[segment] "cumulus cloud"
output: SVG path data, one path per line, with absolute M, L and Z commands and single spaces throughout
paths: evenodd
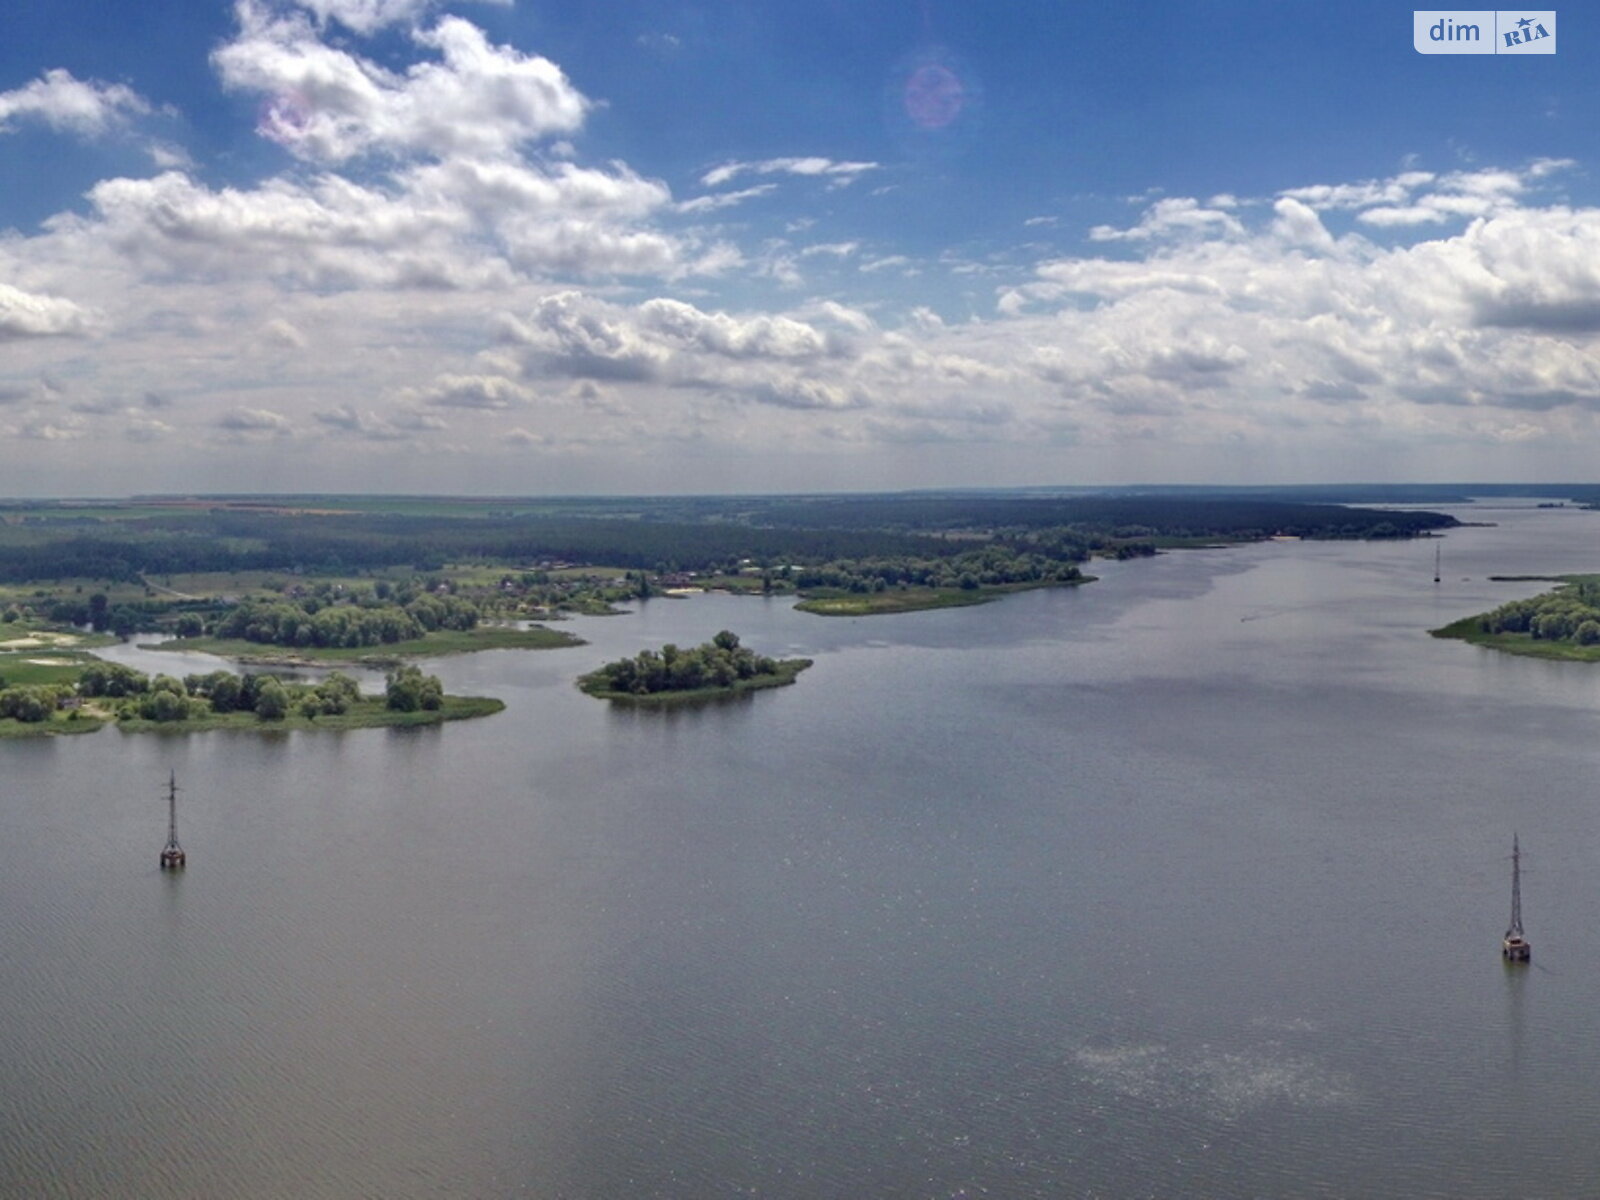
M 642 335 L 634 326 L 606 305 L 577 292 L 567 292 L 541 299 L 527 322 L 508 316 L 503 323 L 506 338 L 530 349 L 529 361 L 543 372 L 586 379 L 643 381 L 661 378 L 671 357 L 670 352 Z
M 1549 201 L 1575 166 L 1566 160 L 1305 184 L 1266 195 L 1145 196 L 1127 227 L 1095 226 L 1077 253 L 1026 245 L 974 261 L 878 232 L 858 243 L 847 210 L 758 226 L 771 206 L 750 202 L 811 179 L 813 190 L 858 180 L 881 167 L 820 157 L 729 161 L 702 174 L 707 194 L 677 204 L 669 185 L 624 163 L 585 161 L 580 134 L 594 106 L 553 63 L 415 0 L 243 0 L 238 33 L 212 59 L 226 87 L 264 100 L 262 130 L 297 160 L 285 173 L 224 186 L 185 166 L 93 185 L 81 210 L 0 240 L 0 340 L 9 352 L 0 397 L 13 436 L 126 456 L 126 439 L 176 457 L 203 443 L 216 459 L 282 459 L 287 440 L 329 460 L 415 448 L 489 466 L 519 461 L 509 448 L 728 444 L 747 463 L 835 443 L 916 447 L 1004 446 L 1017 456 L 1059 447 L 1234 447 L 1248 449 L 1384 437 L 1423 447 L 1443 438 L 1496 446 L 1600 431 L 1600 211 Z M 61 75 L 0 96 L 0 128 L 31 120 L 90 134 L 146 112 L 135 95 Z M 978 317 L 971 306 L 979 276 L 994 281 L 995 310 Z M 743 222 L 716 231 L 692 219 L 743 205 Z M 893 276 L 921 271 L 930 286 L 896 302 Z M 830 275 L 828 290 L 802 291 L 808 269 Z M 45 376 L 73 381 L 70 397 L 34 383 Z M 1067 217 L 1052 221 L 1050 247 L 1066 245 Z M 95 336 L 94 355 L 62 338 Z M 359 39 L 382 30 L 381 55 Z M 876 299 L 852 299 L 850 278 Z M 180 398 L 161 409 L 140 395 Z
M 29 293 L 5 283 L 0 283 L 0 342 L 28 338 L 80 335 L 86 332 L 90 323 L 89 313 L 73 301 L 58 297 Z
M 1196 199 L 1176 197 L 1159 200 L 1147 210 L 1138 224 L 1124 231 L 1102 224 L 1091 229 L 1089 236 L 1093 241 L 1140 241 L 1190 235 L 1213 236 L 1219 233 L 1242 234 L 1243 226 L 1227 209 L 1202 206 Z
M 722 313 L 706 313 L 682 301 L 660 298 L 646 302 L 638 309 L 641 328 L 654 332 L 666 341 L 707 350 L 730 358 L 769 358 L 787 359 L 815 357 L 828 351 L 828 339 L 813 326 L 787 317 L 762 315 L 741 319 Z
M 268 440 L 291 437 L 294 433 L 293 425 L 286 416 L 274 411 L 262 409 L 238 408 L 222 415 L 215 422 L 215 427 L 230 438 L 241 440 Z
M 1279 197 L 1299 202 L 1316 211 L 1353 211 L 1360 222 L 1378 228 L 1389 229 L 1440 224 L 1461 219 L 1491 215 L 1513 208 L 1530 187 L 1575 165 L 1570 159 L 1540 158 L 1519 169 L 1492 168 L 1441 174 L 1410 169 L 1388 178 L 1349 184 L 1304 186 L 1281 191 Z
M 1080 415 L 1079 426 L 1127 437 L 1157 420 L 1166 437 L 1271 439 L 1274 429 L 1330 428 L 1329 407 L 1372 428 L 1412 434 L 1444 428 L 1441 410 L 1458 409 L 1490 414 L 1472 436 L 1498 438 L 1510 427 L 1510 413 L 1600 410 L 1600 368 L 1591 341 L 1600 330 L 1600 211 L 1524 205 L 1532 171 L 1483 171 L 1439 177 L 1414 172 L 1402 180 L 1284 192 L 1260 223 L 1235 227 L 1205 220 L 1186 236 L 1128 262 L 1068 257 L 1039 265 L 1033 284 L 1000 292 L 1000 312 L 1031 350 L 1032 371 Z M 1316 213 L 1392 200 L 1402 190 L 1418 203 L 1483 197 L 1488 209 L 1457 233 L 1384 249 L 1350 233 L 1334 239 Z
M 505 337 L 520 348 L 527 373 L 623 383 L 652 383 L 795 409 L 845 409 L 866 403 L 863 389 L 845 374 L 819 379 L 821 364 L 832 361 L 835 369 L 856 355 L 846 335 L 786 314 L 737 315 L 705 311 L 683 301 L 662 297 L 628 308 L 572 292 L 544 298 L 526 321 L 508 318 Z M 830 319 L 857 330 L 871 327 L 864 316 L 836 304 L 821 310 Z
M 442 376 L 416 397 L 420 403 L 440 407 L 489 411 L 506 409 L 528 403 L 533 397 L 532 390 L 517 381 L 500 376 L 484 375 L 447 375 Z
M 635 218 L 666 202 L 666 190 L 621 168 L 606 173 L 562 163 L 548 172 L 524 166 L 454 162 L 402 173 L 391 188 L 362 185 L 330 172 L 304 180 L 275 177 L 252 189 L 207 187 L 181 172 L 102 181 L 89 191 L 93 219 L 68 215 L 50 221 L 52 231 L 81 243 L 110 244 L 118 253 L 166 273 L 214 274 L 223 271 L 286 279 L 321 288 L 391 287 L 459 288 L 500 286 L 517 276 L 717 273 L 738 260 L 736 252 L 635 225 Z
M 259 131 L 301 159 L 329 166 L 370 153 L 502 156 L 531 140 L 576 131 L 591 106 L 550 59 L 491 44 L 480 29 L 459 17 L 444 17 L 432 28 L 411 33 L 417 45 L 439 56 L 397 72 L 326 42 L 305 16 L 273 10 L 258 0 L 241 0 L 236 9 L 241 28 L 239 36 L 214 52 L 213 60 L 226 87 L 268 96 Z
M 127 123 L 129 118 L 150 112 L 150 104 L 128 86 L 80 80 L 64 69 L 53 69 L 21 88 L 0 93 L 0 134 L 11 132 L 18 121 L 37 121 L 54 130 L 86 137 L 98 137 Z

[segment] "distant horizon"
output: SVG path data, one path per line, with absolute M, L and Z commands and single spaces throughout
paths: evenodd
M 804 491 L 585 492 L 581 493 L 411 491 L 273 491 L 213 492 L 177 491 L 116 494 L 80 494 L 0 496 L 0 507 L 41 503 L 115 504 L 144 502 L 293 500 L 302 499 L 407 499 L 480 503 L 521 500 L 553 502 L 557 501 L 727 499 L 744 497 L 893 496 L 984 494 L 1143 492 L 1213 492 L 1217 493 L 1317 491 L 1382 492 L 1400 490 L 1474 492 L 1530 497 L 1556 495 L 1566 490 L 1600 489 L 1600 479 L 1553 481 L 1525 480 L 1365 481 L 1355 480 L 1285 483 L 1134 483 L 1091 485 L 1064 483 L 1047 484 L 931 486 L 893 489 L 835 489 Z

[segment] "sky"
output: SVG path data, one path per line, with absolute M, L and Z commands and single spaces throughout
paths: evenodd
M 1411 10 L 1374 3 L 1080 4 L 1066 0 L 583 0 L 140 0 L 8 0 L 0 20 L 0 496 L 313 491 L 547 494 L 822 491 L 1024 485 L 1591 480 L 1600 477 L 1600 30 L 1587 10 L 1559 10 L 1554 55 L 1418 55 Z

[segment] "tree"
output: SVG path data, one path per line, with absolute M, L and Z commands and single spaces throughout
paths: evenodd
M 360 698 L 359 685 L 355 679 L 344 673 L 335 671 L 314 689 L 313 697 L 321 713 L 329 715 L 337 715 L 346 712 L 351 704 Z
M 434 711 L 442 707 L 443 696 L 442 685 L 437 676 L 424 676 L 419 668 L 413 665 L 404 665 L 386 675 L 386 705 L 391 710 L 409 712 L 421 710 Z
M 287 691 L 277 677 L 267 676 L 256 687 L 255 711 L 260 718 L 271 720 L 282 719 L 288 714 L 290 699 Z
M 241 682 L 238 677 L 226 672 L 215 672 L 209 679 L 207 685 L 211 705 L 214 711 L 220 713 L 230 712 L 238 708 L 241 692 Z
M 139 705 L 139 715 L 148 720 L 166 722 L 184 720 L 188 715 L 188 702 L 186 697 L 178 692 L 163 687 L 153 689 L 144 696 Z
M 139 615 L 137 611 L 125 606 L 120 606 L 112 611 L 110 618 L 110 629 L 119 638 L 126 639 L 130 637 L 137 631 L 139 623 Z

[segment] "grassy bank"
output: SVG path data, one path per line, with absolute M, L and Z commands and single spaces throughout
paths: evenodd
M 812 659 L 778 660 L 776 674 L 762 675 L 736 681 L 725 687 L 711 687 L 688 690 L 666 691 L 644 694 L 613 691 L 606 687 L 609 680 L 602 670 L 578 678 L 577 685 L 588 695 L 617 702 L 650 707 L 661 707 L 710 701 L 794 683 L 801 672 L 814 664 Z
M 235 712 L 164 722 L 133 718 L 119 720 L 93 711 L 59 712 L 42 722 L 22 722 L 12 719 L 0 719 L 0 739 L 51 736 L 94 732 L 111 723 L 122 732 L 182 734 L 221 730 L 272 732 L 288 730 L 335 731 L 385 727 L 430 725 L 491 715 L 504 710 L 504 702 L 494 698 L 445 696 L 441 709 L 405 712 L 388 709 L 382 697 L 365 698 L 352 705 L 345 713 L 311 718 L 295 713 L 278 720 L 265 720 L 252 712 Z
M 828 616 L 868 616 L 983 604 L 1017 592 L 1046 587 L 1074 586 L 1093 581 L 1095 577 L 1087 575 L 1072 581 L 1032 581 L 971 589 L 953 588 L 908 588 L 866 593 L 831 593 L 810 590 L 795 607 L 799 611 Z
M 99 729 L 108 722 L 102 718 L 69 712 L 56 712 L 48 720 L 37 722 L 22 722 L 12 718 L 0 719 L 0 740 L 45 736 L 90 733 Z
M 1431 636 L 1458 640 L 1511 654 L 1557 661 L 1600 662 L 1600 574 L 1575 574 L 1558 576 L 1532 575 L 1491 577 L 1499 580 L 1520 582 L 1547 581 L 1561 585 L 1553 590 L 1528 599 L 1510 601 L 1491 611 L 1463 618 L 1431 632 Z
M 168 640 L 144 648 L 205 653 L 253 665 L 300 666 L 392 666 L 408 658 L 439 656 L 495 649 L 550 649 L 584 644 L 581 637 L 539 626 L 525 629 L 502 625 L 481 625 L 469 631 L 433 631 L 422 638 L 369 647 L 282 647 L 244 640 L 205 637 Z
M 1536 639 L 1529 633 L 1490 633 L 1482 629 L 1480 616 L 1472 616 L 1431 631 L 1431 637 L 1462 640 L 1471 644 L 1519 655 L 1559 661 L 1600 662 L 1600 644 L 1585 645 L 1563 640 Z
M 150 732 L 183 733 L 216 730 L 242 730 L 256 732 L 287 730 L 311 730 L 334 731 L 383 727 L 429 725 L 449 721 L 487 716 L 504 710 L 504 703 L 494 698 L 445 696 L 441 709 L 408 712 L 389 709 L 381 697 L 362 698 L 342 714 L 307 717 L 295 712 L 281 719 L 266 720 L 251 712 L 235 712 L 163 722 L 140 719 L 125 719 L 117 722 L 117 729 L 129 733 Z

